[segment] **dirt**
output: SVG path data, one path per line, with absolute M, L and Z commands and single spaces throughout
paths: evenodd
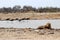
M 53 30 L 49 29 L 41 29 L 37 30 L 39 29 L 35 29 L 23 28 L 1 28 L 0 31 L 0 40 L 60 40 L 60 30 L 52 29 Z

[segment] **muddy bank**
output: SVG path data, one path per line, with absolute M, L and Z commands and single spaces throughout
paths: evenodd
M 54 31 L 60 31 L 59 29 L 54 29 L 52 28 L 50 23 L 48 23 L 42 26 L 37 27 L 39 28 L 12 28 L 14 27 L 8 28 L 0 27 L 0 32 L 21 32 L 19 33 L 24 32 L 22 33 L 28 32 L 32 33 L 43 34 L 43 35 L 46 34 L 54 34 Z

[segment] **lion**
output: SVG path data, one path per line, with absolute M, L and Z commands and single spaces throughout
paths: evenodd
M 47 24 L 43 26 L 40 26 L 36 29 L 51 29 L 51 25 L 52 24 L 48 23 Z

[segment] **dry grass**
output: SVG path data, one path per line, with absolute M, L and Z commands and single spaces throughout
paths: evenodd
M 9 14 L 0 13 L 0 19 L 3 20 L 8 19 L 6 18 L 14 19 L 18 18 L 19 19 L 26 18 L 30 18 L 31 20 L 42 19 L 60 19 L 60 12 L 54 13 L 36 13 L 32 12 L 30 13 L 7 13 Z

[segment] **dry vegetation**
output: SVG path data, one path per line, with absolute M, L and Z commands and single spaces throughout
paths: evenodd
M 11 8 L 12 7 L 9 7 L 5 8 L 7 7 L 0 8 L 0 19 L 3 20 L 13 20 L 11 21 L 16 20 L 29 20 L 29 19 L 33 20 L 34 18 L 34 20 L 41 19 L 60 19 L 60 8 L 56 8 L 50 7 L 43 8 L 39 7 L 40 8 L 35 8 L 31 6 L 23 6 L 22 9 L 20 5 L 15 5 L 15 6 Z
M 25 17 L 26 21 L 27 19 L 30 20 L 28 19 L 33 20 L 46 19 L 60 19 L 60 12 L 55 12 L 57 13 L 53 12 L 55 13 L 37 13 L 33 12 L 30 12 L 26 13 L 7 13 L 9 14 L 0 13 L 0 19 L 3 20 L 12 20 L 10 19 L 16 20 L 14 19 L 18 20 L 22 19 L 23 21 Z

